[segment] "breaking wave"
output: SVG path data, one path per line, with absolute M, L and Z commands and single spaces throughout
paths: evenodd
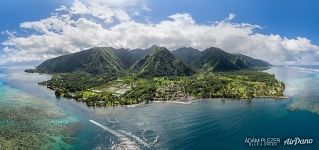
M 287 66 L 288 68 L 292 68 L 297 69 L 310 71 L 319 72 L 319 70 L 317 69 L 309 68 L 301 67 L 291 66 Z

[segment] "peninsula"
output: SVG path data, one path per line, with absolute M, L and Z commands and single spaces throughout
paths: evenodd
M 232 54 L 224 51 L 218 48 L 212 47 L 202 51 L 191 48 L 181 48 L 174 51 L 170 51 L 164 47 L 153 46 L 145 50 L 139 49 L 132 50 L 122 49 L 117 49 L 109 47 L 97 47 L 71 54 L 65 55 L 45 61 L 34 69 L 24 70 L 29 73 L 45 73 L 52 74 L 52 79 L 38 83 L 55 91 L 55 95 L 59 97 L 73 98 L 78 101 L 84 102 L 89 106 L 104 106 L 127 105 L 135 104 L 152 101 L 184 101 L 189 99 L 214 98 L 226 98 L 247 99 L 259 97 L 281 97 L 285 88 L 284 83 L 275 79 L 274 75 L 261 71 L 272 66 L 268 62 L 240 54 Z

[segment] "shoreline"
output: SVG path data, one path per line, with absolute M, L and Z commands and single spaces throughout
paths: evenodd
M 48 82 L 53 79 L 52 78 L 51 76 L 51 79 L 46 81 L 39 82 L 38 84 L 42 86 L 55 92 L 56 97 L 61 97 L 69 99 L 72 99 L 78 102 L 86 103 L 88 107 L 104 107 L 125 106 L 130 106 L 134 107 L 134 105 L 137 105 L 151 103 L 168 103 L 185 104 L 189 104 L 205 99 L 224 98 L 236 100 L 248 100 L 262 98 L 284 99 L 288 99 L 291 97 L 285 96 L 274 96 L 277 95 L 282 95 L 280 94 L 268 94 L 271 95 L 275 95 L 273 96 L 255 96 L 257 97 L 242 95 L 244 96 L 240 96 L 240 94 L 234 96 L 230 95 L 212 95 L 212 97 L 203 98 L 202 99 L 200 95 L 199 98 L 194 98 L 194 96 L 189 95 L 186 97 L 180 98 L 182 97 L 172 97 L 161 99 L 156 98 L 156 96 L 148 101 L 143 101 L 139 100 L 135 102 L 131 103 L 121 103 L 120 99 L 122 98 L 120 97 L 114 98 L 118 101 L 114 101 L 111 105 L 105 102 L 110 100 L 108 100 L 100 97 L 102 99 L 96 99 L 93 101 L 86 101 L 86 97 L 80 98 L 77 94 L 79 93 L 67 92 L 61 91 L 60 89 L 56 89 L 53 87 L 49 86 L 49 84 L 44 82 Z M 43 73 L 37 73 L 39 74 L 51 75 L 53 74 Z M 276 86 L 281 86 L 281 84 L 276 82 Z M 25 71 L 25 73 L 32 74 L 29 72 Z M 266 95 L 269 93 L 263 93 Z M 236 93 L 235 91 L 234 93 L 230 93 L 232 94 Z M 284 91 L 284 86 L 283 89 Z M 66 89 L 61 89 L 64 90 Z M 163 89 L 166 90 L 168 89 Z M 80 95 L 82 94 L 81 92 Z
M 93 106 L 96 107 L 101 108 L 123 106 L 127 108 L 132 108 L 147 104 L 152 103 L 163 103 L 180 104 L 187 105 L 204 100 L 205 99 L 221 99 L 238 100 L 245 100 L 262 99 L 274 99 L 283 100 L 292 98 L 289 96 L 263 96 L 248 98 L 232 98 L 220 97 L 206 98 L 202 98 L 196 99 L 192 97 L 194 96 L 189 96 L 185 99 L 175 100 L 157 101 L 159 100 L 145 102 L 147 101 L 145 101 L 140 103 L 127 105 L 123 105 L 119 104 L 114 106 Z M 77 102 L 85 103 L 87 102 L 77 100 L 76 98 L 72 97 L 64 97 L 62 98 L 71 99 Z M 56 90 L 47 87 L 44 85 L 40 85 L 54 92 Z M 90 107 L 94 107 L 92 106 L 87 106 Z
M 257 97 L 246 99 L 227 98 L 222 97 L 218 98 L 208 98 L 196 99 L 192 99 L 187 101 L 179 100 L 173 101 L 175 100 L 161 101 L 154 101 L 144 102 L 136 104 L 128 105 L 121 105 L 111 106 L 97 107 L 100 108 L 105 108 L 103 109 L 110 107 L 120 107 L 131 108 L 135 108 L 141 106 L 142 106 L 153 103 L 163 103 L 174 104 L 189 105 L 200 101 L 207 100 L 225 99 L 235 101 L 257 100 L 258 102 L 258 99 L 268 99 L 283 100 L 287 100 L 292 97 L 286 96 L 273 97 L 269 96 L 266 96 L 262 97 Z
M 149 101 L 149 103 L 143 102 L 143 103 L 128 105 L 118 105 L 114 107 L 120 106 L 118 107 L 125 106 L 127 108 L 134 108 L 139 106 L 146 105 L 152 103 L 161 103 L 176 104 L 189 105 L 200 101 L 207 100 L 225 99 L 236 101 L 245 100 L 251 100 L 266 99 L 270 99 L 285 100 L 291 98 L 288 96 L 281 96 L 277 97 L 266 96 L 262 97 L 256 97 L 248 99 L 244 99 L 228 98 L 222 98 L 224 97 L 216 98 L 210 98 L 194 99 L 186 101 L 179 100 L 173 101 L 174 100 L 162 101 Z
M 262 96 L 258 97 L 254 97 L 257 98 L 267 98 L 280 99 L 289 99 L 292 97 L 288 96 Z

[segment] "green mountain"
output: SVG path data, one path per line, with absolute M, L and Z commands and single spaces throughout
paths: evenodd
M 195 59 L 196 60 L 198 58 L 201 52 L 199 50 L 189 47 L 184 47 L 182 48 L 177 49 L 171 52 L 173 53 L 173 54 L 185 63 L 189 65 L 192 65 Z
M 62 56 L 44 61 L 43 63 L 39 65 L 36 69 L 41 72 L 54 73 L 58 73 L 75 72 L 82 71 L 94 74 L 99 74 L 104 73 L 115 74 L 124 73 L 126 69 L 130 67 L 136 60 L 127 50 L 123 49 L 117 49 L 106 47 L 96 47 L 98 48 L 93 48 L 79 52 Z
M 154 76 L 174 76 L 191 75 L 193 72 L 193 70 L 182 62 L 182 61 L 178 59 L 167 49 L 163 47 L 153 46 L 149 49 L 149 54 L 148 54 L 141 59 L 139 60 L 131 67 L 133 71 L 137 72 L 139 76 L 149 76 L 147 77 Z
M 270 64 L 264 61 L 256 59 L 251 58 L 251 57 L 239 54 L 232 54 L 224 51 L 218 48 L 212 47 L 211 47 L 202 52 L 201 53 L 197 59 L 195 60 L 194 65 L 198 68 L 203 70 L 220 71 L 228 71 L 246 69 L 263 68 L 268 67 L 271 65 Z
M 93 74 L 117 74 L 130 73 L 130 71 L 137 73 L 141 76 L 172 76 L 189 75 L 195 72 L 189 67 L 191 66 L 197 70 L 223 71 L 227 71 L 245 69 L 263 68 L 271 66 L 268 62 L 256 59 L 240 54 L 234 54 L 228 53 L 218 48 L 213 47 L 209 48 L 202 52 L 192 48 L 181 48 L 171 52 L 167 49 L 163 47 L 154 46 L 146 50 L 138 49 L 133 50 L 121 49 L 116 49 L 109 47 L 97 47 L 71 54 L 65 55 L 51 59 L 45 61 L 33 70 L 25 70 L 31 72 L 58 73 L 81 72 L 87 72 Z

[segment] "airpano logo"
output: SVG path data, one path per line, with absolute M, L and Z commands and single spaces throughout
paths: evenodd
M 294 145 L 292 146 L 301 145 L 306 145 L 313 144 L 314 140 L 312 139 L 302 139 L 298 137 L 294 137 L 296 138 L 289 138 L 284 141 L 284 145 Z
M 257 137 L 259 138 L 253 137 L 246 137 L 244 141 L 244 143 L 248 144 L 248 146 L 253 147 L 273 147 L 278 146 L 281 144 L 283 144 L 283 146 L 290 146 L 305 145 L 309 145 L 314 143 L 314 140 L 310 138 L 306 139 L 305 137 L 305 139 L 297 137 L 293 138 L 289 138 L 282 140 L 280 138 L 274 137 Z M 281 142 L 282 141 L 284 142 Z

